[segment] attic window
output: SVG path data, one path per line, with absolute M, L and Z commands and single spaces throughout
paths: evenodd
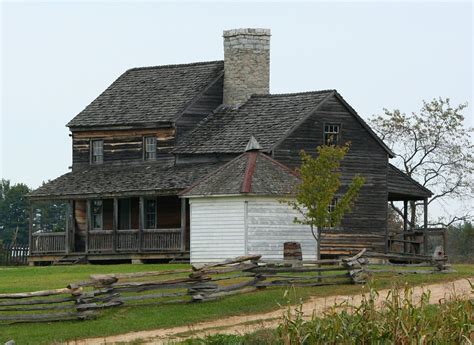
M 91 163 L 94 164 L 99 164 L 103 163 L 103 140 L 92 140 L 91 145 Z
M 155 160 L 156 158 L 156 137 L 145 137 L 144 140 L 144 159 L 147 160 Z
M 338 124 L 325 124 L 324 127 L 324 144 L 327 145 L 337 145 L 339 144 L 340 134 L 340 125 Z

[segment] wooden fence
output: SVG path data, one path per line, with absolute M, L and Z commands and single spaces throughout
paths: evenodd
M 27 265 L 28 251 L 29 253 L 28 245 L 20 244 L 0 244 L 0 266 L 10 266 L 23 265 Z
M 141 306 L 204 302 L 228 296 L 274 287 L 311 287 L 342 284 L 364 283 L 371 272 L 378 271 L 371 268 L 369 260 L 375 258 L 402 259 L 363 250 L 358 254 L 350 258 L 335 260 L 301 261 L 262 261 L 258 255 L 240 257 L 213 264 L 203 265 L 196 265 L 189 269 L 162 271 L 98 275 L 91 275 L 89 280 L 70 284 L 63 289 L 22 293 L 0 294 L 0 323 L 30 322 L 46 322 L 58 320 L 81 320 L 94 318 L 101 309 L 122 306 Z M 425 262 L 439 272 L 446 268 L 445 262 L 428 257 L 410 257 L 411 261 L 418 260 L 416 265 Z M 405 265 L 400 269 L 406 273 L 417 273 L 407 271 Z

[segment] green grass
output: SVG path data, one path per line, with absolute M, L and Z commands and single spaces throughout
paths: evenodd
M 100 337 L 134 331 L 178 326 L 235 315 L 263 312 L 274 310 L 287 303 L 287 299 L 284 295 L 285 288 L 273 288 L 254 293 L 229 297 L 217 301 L 195 304 L 185 304 L 139 307 L 124 307 L 103 311 L 96 320 L 37 324 L 0 325 L 0 343 L 13 339 L 19 344 L 47 344 L 89 337 Z M 90 265 L 73 266 L 28 267 L 14 268 L 0 268 L 0 293 L 9 292 L 21 292 L 65 287 L 69 283 L 88 279 L 90 274 L 109 273 L 118 273 L 159 270 L 178 269 L 190 267 L 186 265 L 110 265 L 106 266 Z M 455 265 L 456 273 L 444 274 L 400 276 L 396 278 L 389 274 L 377 274 L 373 287 L 380 289 L 390 287 L 395 279 L 414 285 L 453 280 L 464 277 L 474 277 L 474 265 Z M 312 296 L 327 296 L 341 294 L 360 293 L 364 287 L 355 285 L 318 287 L 295 289 L 295 294 L 291 294 L 296 299 Z

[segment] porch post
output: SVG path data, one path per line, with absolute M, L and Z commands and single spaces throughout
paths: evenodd
M 33 203 L 31 200 L 30 204 L 29 213 L 29 254 L 31 257 L 33 250 L 33 243 L 32 239 L 33 225 L 33 218 L 34 210 Z
M 70 249 L 69 241 L 70 237 L 70 229 L 71 219 L 70 221 L 71 213 L 71 201 L 68 201 L 66 205 L 66 210 L 65 229 L 65 253 L 69 255 Z
M 425 255 L 427 254 L 428 250 L 428 206 L 428 198 L 424 198 L 424 204 L 423 202 L 424 208 L 424 227 L 423 246 L 423 250 Z
M 144 220 L 144 197 L 140 197 L 139 200 L 139 243 L 138 251 L 141 252 L 142 248 L 142 242 L 144 225 L 145 221 Z
M 86 204 L 86 231 L 85 250 L 86 254 L 88 253 L 89 241 L 89 233 L 91 226 L 91 218 L 92 214 L 91 209 L 91 200 L 89 199 L 87 199 Z
M 118 198 L 114 198 L 113 201 L 113 248 L 113 252 L 116 252 L 117 248 L 117 239 L 118 219 Z
M 185 244 L 186 216 L 186 200 L 185 198 L 181 198 L 181 220 L 180 224 L 181 230 L 181 236 L 180 241 L 181 239 L 181 246 L 180 244 L 181 251 L 185 251 Z
M 70 249 L 69 247 L 70 251 L 72 246 L 73 253 L 75 250 L 75 242 L 76 228 L 75 209 L 75 205 L 76 205 L 74 200 L 72 200 L 70 201 L 71 213 L 71 237 L 69 242 Z
M 403 240 L 406 241 L 407 239 L 406 232 L 407 234 L 408 226 L 407 222 L 408 212 L 408 201 L 406 200 L 403 201 L 404 206 L 403 215 Z M 405 241 L 403 244 L 404 248 L 404 253 L 407 253 L 408 251 L 409 246 L 408 245 Z

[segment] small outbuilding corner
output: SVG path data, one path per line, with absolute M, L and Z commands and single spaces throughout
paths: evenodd
M 309 226 L 294 223 L 294 218 L 301 216 L 282 199 L 289 199 L 293 197 L 300 180 L 295 172 L 260 151 L 258 142 L 252 137 L 245 152 L 200 180 L 181 193 L 181 197 L 188 198 L 190 205 L 190 257 L 192 263 L 208 263 L 243 255 L 258 254 L 267 260 L 283 260 L 284 242 L 300 242 L 304 260 L 316 258 L 316 242 L 311 233 Z

